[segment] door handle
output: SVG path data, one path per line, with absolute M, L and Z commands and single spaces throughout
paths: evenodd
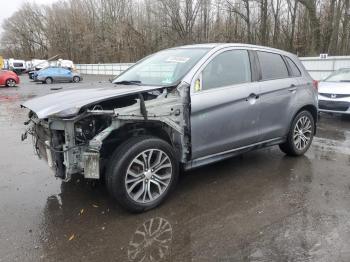
M 297 88 L 295 84 L 291 84 L 289 88 L 288 89 L 289 92 L 294 92 L 298 89 Z
M 246 101 L 248 101 L 252 99 L 259 99 L 260 96 L 254 93 L 251 93 L 246 99 Z

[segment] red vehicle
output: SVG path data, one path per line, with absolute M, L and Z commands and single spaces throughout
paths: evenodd
M 0 86 L 2 85 L 10 87 L 13 87 L 17 85 L 15 84 L 19 84 L 20 81 L 18 76 L 17 75 L 17 74 L 11 71 L 5 70 L 0 70 Z

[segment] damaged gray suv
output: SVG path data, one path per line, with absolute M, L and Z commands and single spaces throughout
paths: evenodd
M 81 173 L 88 179 L 105 179 L 109 192 L 123 207 L 133 212 L 141 212 L 157 206 L 165 199 L 176 185 L 180 168 L 187 170 L 222 160 L 253 149 L 276 145 L 287 155 L 298 156 L 304 154 L 310 146 L 316 129 L 317 113 L 317 83 L 313 81 L 295 55 L 279 50 L 258 46 L 238 44 L 204 44 L 179 47 L 164 50 L 143 59 L 114 79 L 113 86 L 103 88 L 72 90 L 52 94 L 27 101 L 22 106 L 30 109 L 28 127 L 23 139 L 29 134 L 33 136 L 36 151 L 55 172 L 56 176 L 68 182 L 75 173 Z

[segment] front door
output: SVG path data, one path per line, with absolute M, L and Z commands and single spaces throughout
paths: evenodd
M 252 71 L 248 51 L 234 49 L 220 52 L 207 61 L 198 77 L 195 77 L 192 87 L 191 102 L 191 128 L 192 158 L 195 159 L 241 147 L 257 142 L 259 135 L 258 111 L 259 101 L 259 83 L 252 81 Z

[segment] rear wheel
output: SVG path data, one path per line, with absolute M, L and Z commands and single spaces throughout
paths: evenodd
M 45 80 L 45 83 L 48 84 L 52 84 L 53 83 L 53 79 L 51 77 L 47 77 Z
M 295 156 L 303 155 L 309 148 L 312 142 L 314 134 L 315 121 L 312 115 L 309 111 L 304 110 L 297 114 L 292 123 L 286 142 L 280 145 L 281 150 L 288 155 Z
M 16 85 L 16 81 L 15 80 L 10 78 L 11 79 L 7 79 L 6 82 L 6 86 L 10 87 L 14 87 Z
M 73 82 L 76 83 L 80 82 L 80 77 L 78 76 L 74 76 L 73 78 Z
M 176 184 L 179 170 L 178 163 L 173 148 L 165 141 L 155 137 L 149 136 L 143 136 L 131 139 L 116 149 L 110 160 L 106 175 L 106 180 L 108 189 L 112 196 L 125 208 L 131 212 L 141 212 L 155 207 L 164 201 Z

